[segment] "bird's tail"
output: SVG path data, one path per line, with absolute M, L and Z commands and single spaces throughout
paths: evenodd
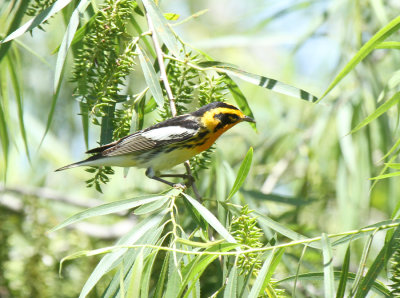
M 77 167 L 87 165 L 89 166 L 92 165 L 96 166 L 97 165 L 92 162 L 99 159 L 103 157 L 99 154 L 100 155 L 96 155 L 92 156 L 85 160 L 70 164 L 55 170 L 55 172 Z
M 73 163 L 57 169 L 56 168 L 55 172 L 60 171 L 61 171 L 72 168 L 77 167 L 84 165 L 85 162 L 86 164 L 86 161 L 81 161 L 79 162 Z

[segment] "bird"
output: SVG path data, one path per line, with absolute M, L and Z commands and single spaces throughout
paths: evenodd
M 161 171 L 167 170 L 186 161 L 209 148 L 225 132 L 240 122 L 256 122 L 253 118 L 247 116 L 235 106 L 224 102 L 216 101 L 203 106 L 194 112 L 173 117 L 142 130 L 137 131 L 116 141 L 87 151 L 86 154 L 95 154 L 84 160 L 67 165 L 56 170 L 60 171 L 81 166 L 91 166 L 97 167 L 108 166 L 129 167 L 146 168 L 145 176 L 174 187 L 178 185 L 164 179 L 164 177 L 180 177 L 188 179 L 194 179 L 186 174 L 161 174 Z

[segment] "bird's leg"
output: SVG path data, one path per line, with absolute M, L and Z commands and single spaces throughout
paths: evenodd
M 161 178 L 162 177 L 178 177 L 176 176 L 170 176 L 160 175 L 156 175 L 156 173 L 151 167 L 147 169 L 145 173 L 148 178 L 164 183 L 172 187 L 175 187 L 184 188 L 185 186 L 181 184 L 176 184 Z M 181 177 L 180 175 L 179 177 Z
M 192 185 L 195 180 L 193 176 L 188 174 L 161 174 L 157 176 L 160 177 L 175 177 L 182 178 L 186 180 L 187 180 L 186 186 L 189 187 Z

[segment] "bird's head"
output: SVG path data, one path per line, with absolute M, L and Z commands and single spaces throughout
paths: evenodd
M 232 105 L 222 102 L 214 102 L 202 107 L 198 110 L 192 113 L 193 116 L 200 117 L 202 125 L 212 132 L 220 134 L 224 132 L 232 127 L 238 123 L 244 121 L 251 122 L 255 122 L 255 120 L 243 114 L 239 109 Z

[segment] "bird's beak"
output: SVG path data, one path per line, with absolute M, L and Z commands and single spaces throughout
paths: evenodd
M 257 122 L 252 118 L 247 116 L 244 116 L 242 119 L 242 121 L 250 122 L 255 123 Z

